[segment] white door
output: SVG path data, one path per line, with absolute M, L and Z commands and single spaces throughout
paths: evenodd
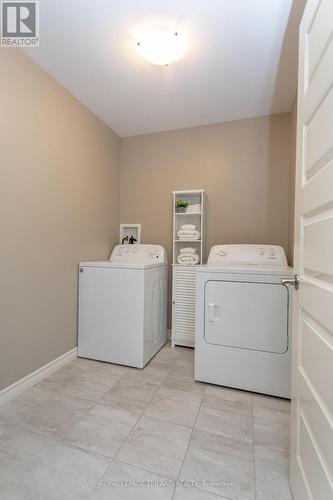
M 333 494 L 333 0 L 308 0 L 300 29 L 297 150 L 295 228 L 295 269 L 300 278 L 300 288 L 294 295 L 292 409 L 291 484 L 295 500 L 333 500 Z
M 210 344 L 275 353 L 285 353 L 288 348 L 288 291 L 286 287 L 276 283 L 260 283 L 217 281 L 212 280 L 207 282 L 205 286 L 205 341 Z

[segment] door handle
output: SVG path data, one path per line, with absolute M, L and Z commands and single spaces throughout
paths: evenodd
M 208 308 L 209 312 L 208 316 L 209 322 L 214 322 L 215 320 L 215 304 L 213 303 L 209 303 Z
M 209 303 L 208 306 L 208 321 L 211 322 L 216 322 L 220 319 L 219 316 L 218 314 L 217 318 L 215 313 L 219 308 L 216 304 L 212 303 Z
M 281 284 L 286 287 L 290 285 L 291 286 L 295 286 L 293 287 L 297 290 L 299 287 L 299 277 L 296 273 L 293 278 L 289 278 L 281 279 Z

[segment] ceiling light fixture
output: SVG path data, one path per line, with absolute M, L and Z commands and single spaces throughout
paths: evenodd
M 179 59 L 185 51 L 186 47 L 186 42 L 185 37 L 178 32 L 167 27 L 159 26 L 148 30 L 142 34 L 137 44 L 142 55 L 146 61 L 156 65 L 167 65 Z

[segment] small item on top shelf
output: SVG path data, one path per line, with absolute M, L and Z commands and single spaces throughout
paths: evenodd
M 188 204 L 185 211 L 186 213 L 190 213 L 195 212 L 193 213 L 200 212 L 201 212 L 201 204 Z
M 189 201 L 181 199 L 177 199 L 179 200 L 176 200 L 176 212 L 179 213 L 184 213 L 186 210 L 189 204 Z

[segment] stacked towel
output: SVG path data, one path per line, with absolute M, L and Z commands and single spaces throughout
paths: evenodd
M 199 264 L 200 261 L 199 256 L 196 249 L 192 247 L 187 247 L 189 248 L 184 248 L 180 250 L 180 253 L 177 258 L 177 262 L 182 265 L 194 265 Z
M 186 207 L 186 213 L 199 212 L 201 212 L 201 204 L 191 204 Z
M 196 226 L 188 224 L 189 225 L 184 224 L 178 232 L 177 234 L 179 239 L 182 240 L 196 240 L 200 239 L 200 232 L 198 231 Z
M 197 254 L 197 249 L 193 247 L 188 247 L 180 249 L 180 254 L 186 254 L 190 255 Z
M 187 256 L 183 254 L 180 254 L 177 258 L 177 262 L 182 265 L 194 265 L 199 264 L 199 255 L 191 255 Z
M 182 231 L 183 230 L 187 230 L 192 231 L 197 230 L 197 226 L 196 226 L 192 224 L 185 224 L 181 226 Z
M 178 231 L 178 236 L 179 240 L 199 240 L 200 238 L 200 232 L 196 231 L 195 231 L 182 230 Z

